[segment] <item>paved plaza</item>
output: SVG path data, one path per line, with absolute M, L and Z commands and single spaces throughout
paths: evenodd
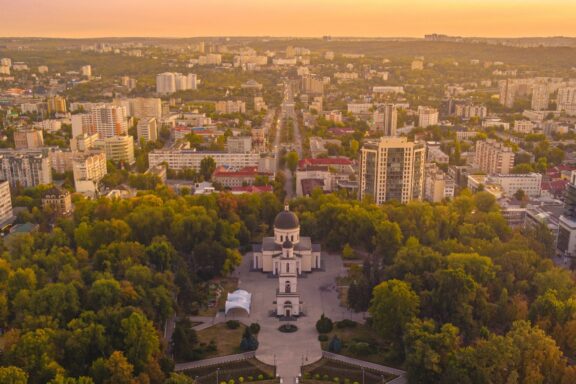
M 347 318 L 362 322 L 362 314 L 351 312 L 340 306 L 336 284 L 336 277 L 344 276 L 346 272 L 340 256 L 323 253 L 324 270 L 311 273 L 298 279 L 298 287 L 305 315 L 292 323 L 298 325 L 298 331 L 294 333 L 283 333 L 277 330 L 282 323 L 278 318 L 270 316 L 270 311 L 275 309 L 274 303 L 278 282 L 278 278 L 270 278 L 267 274 L 251 270 L 252 253 L 248 253 L 244 256 L 242 264 L 234 273 L 239 279 L 239 288 L 252 293 L 251 315 L 236 314 L 230 315 L 226 319 L 237 319 L 246 324 L 257 322 L 262 326 L 258 338 L 260 344 L 255 356 L 263 362 L 277 365 L 277 374 L 283 379 L 283 383 L 292 383 L 299 374 L 301 365 L 310 363 L 321 358 L 321 349 L 315 324 L 323 313 L 334 321 L 341 320 Z

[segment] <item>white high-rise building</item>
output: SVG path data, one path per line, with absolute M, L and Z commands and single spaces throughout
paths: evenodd
M 425 149 L 423 143 L 409 142 L 406 137 L 384 137 L 377 141 L 367 141 L 361 149 L 359 172 L 359 199 L 371 197 L 376 204 L 382 204 L 387 201 L 395 200 L 404 203 L 414 200 L 421 200 L 424 195 L 424 183 Z
M 557 102 L 557 111 L 564 111 L 571 115 L 576 114 L 576 87 L 563 87 L 558 89 Z
M 0 182 L 0 224 L 4 224 L 13 217 L 12 205 L 9 182 L 5 180 Z
M 372 130 L 378 131 L 382 131 L 384 134 L 384 136 L 395 136 L 397 127 L 397 110 L 394 104 L 385 104 L 379 107 L 373 114 L 373 121 Z
M 152 117 L 144 118 L 138 121 L 137 128 L 137 132 L 138 140 L 146 142 L 153 141 L 151 142 L 157 141 L 158 137 L 158 129 L 157 122 L 156 118 Z
M 91 113 L 91 117 L 97 133 L 101 139 L 122 135 L 126 134 L 128 129 L 127 124 L 127 116 L 125 107 L 120 107 L 108 105 L 104 105 L 92 109 Z
M 156 92 L 159 94 L 170 94 L 176 92 L 176 77 L 174 73 L 168 72 L 156 75 Z
M 119 106 L 124 106 L 126 109 L 127 115 L 135 117 L 139 119 L 151 117 L 158 119 L 162 118 L 162 102 L 160 98 L 151 98 L 137 97 L 139 98 L 119 99 L 115 99 L 113 102 L 114 105 Z
M 93 195 L 98 191 L 98 184 L 107 173 L 106 162 L 106 154 L 102 151 L 88 151 L 86 152 L 79 152 L 74 156 L 72 164 L 75 188 L 77 192 Z
M 89 78 L 92 76 L 92 70 L 91 65 L 85 65 L 81 67 L 81 72 L 82 76 Z
M 170 94 L 182 90 L 193 90 L 197 89 L 197 85 L 198 81 L 196 74 L 191 74 L 185 75 L 178 73 L 167 72 L 157 75 L 156 80 L 156 92 L 163 95 Z
M 550 94 L 549 89 L 547 84 L 535 84 L 532 89 L 532 95 L 531 106 L 532 110 L 547 110 L 549 105 L 549 98 Z
M 0 179 L 8 181 L 11 186 L 34 187 L 43 184 L 48 184 L 52 183 L 52 171 L 51 162 L 47 151 L 39 149 L 27 150 L 1 149 L 0 152 Z
M 121 163 L 132 164 L 135 162 L 134 149 L 134 142 L 133 137 L 128 135 L 118 136 L 109 137 L 104 140 L 105 147 L 106 159 Z
M 418 125 L 420 127 L 425 128 L 429 126 L 436 125 L 438 124 L 438 117 L 439 115 L 437 110 L 433 108 L 420 106 L 418 109 L 419 122 Z
M 506 146 L 502 143 L 496 141 L 491 139 L 477 141 L 476 144 L 474 162 L 474 166 L 480 170 L 489 174 L 509 174 L 513 167 L 515 155 L 511 148 Z

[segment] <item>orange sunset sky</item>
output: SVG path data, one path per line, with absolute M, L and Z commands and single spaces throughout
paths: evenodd
M 426 33 L 443 33 L 452 35 L 497 37 L 540 36 L 576 36 L 576 0 L 311 0 L 47 0 L 0 0 L 0 36 L 83 37 L 120 36 L 170 36 L 177 37 L 200 36 L 320 36 L 324 35 L 380 37 L 393 36 L 421 37 Z

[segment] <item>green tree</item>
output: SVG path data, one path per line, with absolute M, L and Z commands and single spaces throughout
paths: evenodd
M 208 156 L 201 160 L 200 167 L 200 173 L 206 181 L 210 181 L 213 174 L 216 168 L 216 163 L 215 161 L 212 157 Z
M 404 342 L 406 353 L 406 359 L 405 363 L 408 376 L 410 382 L 426 384 L 433 384 L 442 382 L 441 379 L 447 369 L 452 355 L 458 351 L 460 341 L 458 328 L 449 323 L 443 325 L 439 328 L 433 320 L 425 320 L 415 319 L 407 324 L 404 338 Z
M 121 321 L 121 327 L 124 338 L 124 343 L 126 352 L 126 356 L 130 362 L 135 368 L 137 373 L 143 371 L 147 363 L 150 359 L 159 349 L 159 340 L 157 332 L 152 323 L 142 314 L 138 312 L 133 312 L 129 317 Z
M 396 348 L 400 349 L 403 335 L 405 330 L 406 324 L 418 315 L 419 309 L 419 297 L 411 288 L 408 284 L 400 280 L 393 279 L 381 283 L 374 288 L 372 302 L 369 311 L 372 317 L 372 325 L 381 336 L 395 344 Z
M 28 374 L 20 368 L 12 366 L 6 367 L 0 367 L 0 383 L 9 384 L 28 384 Z
M 299 159 L 298 154 L 296 151 L 291 151 L 287 153 L 286 158 L 286 164 L 289 170 L 293 173 L 296 171 L 298 164 Z

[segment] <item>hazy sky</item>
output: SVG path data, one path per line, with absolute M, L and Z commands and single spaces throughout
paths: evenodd
M 420 36 L 432 32 L 466 36 L 576 36 L 576 0 L 204 0 L 0 0 L 0 36 L 98 37 L 103 36 L 250 36 L 261 35 L 284 36 Z

